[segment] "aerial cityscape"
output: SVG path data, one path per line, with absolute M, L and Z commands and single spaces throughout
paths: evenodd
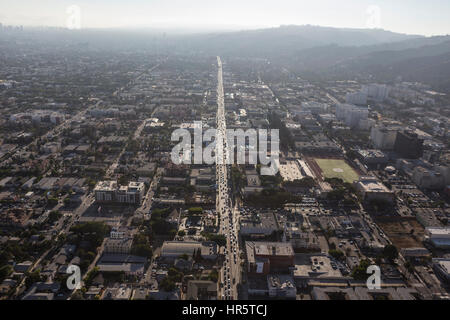
M 92 11 L 83 12 L 83 0 L 79 5 L 65 6 L 57 19 L 48 7 L 48 24 L 38 10 L 26 9 L 20 21 L 20 6 L 0 7 L 0 295 L 0 300 L 258 300 L 259 308 L 233 309 L 233 314 L 266 314 L 269 301 L 345 300 L 450 300 L 450 26 L 440 21 L 409 32 L 395 24 L 383 26 L 383 7 L 364 7 L 362 15 L 371 15 L 370 25 L 322 26 L 288 20 L 286 24 L 251 20 L 251 26 L 236 18 L 228 27 L 220 20 L 216 29 L 162 25 L 124 28 L 108 24 L 105 28 L 82 21 L 95 21 Z M 195 310 L 191 305 L 186 314 L 215 313 L 223 310 Z

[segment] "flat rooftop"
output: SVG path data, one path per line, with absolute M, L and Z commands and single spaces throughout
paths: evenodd
M 94 190 L 95 191 L 112 191 L 116 190 L 117 186 L 117 182 L 115 181 L 101 181 L 99 182 L 98 182 Z
M 293 256 L 294 252 L 291 244 L 282 242 L 260 242 L 246 241 L 246 248 L 248 253 L 257 256 Z
M 311 278 L 338 278 L 343 276 L 338 268 L 333 269 L 330 258 L 324 255 L 297 254 L 295 256 L 295 264 L 294 277 Z
M 450 236 L 450 228 L 443 227 L 443 228 L 434 227 L 430 227 L 425 229 L 434 236 Z
M 373 177 L 362 177 L 358 180 L 357 185 L 360 187 L 366 192 L 391 192 L 389 189 L 375 178 Z

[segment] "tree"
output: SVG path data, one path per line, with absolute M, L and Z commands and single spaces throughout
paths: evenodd
M 328 253 L 334 258 L 338 260 L 342 258 L 344 255 L 344 254 L 341 250 L 331 249 Z
M 0 281 L 2 281 L 6 278 L 11 274 L 13 270 L 11 266 L 9 265 L 5 265 L 1 267 L 0 268 Z
M 190 215 L 197 214 L 202 214 L 203 210 L 201 207 L 192 207 L 188 209 L 189 216 Z
M 39 269 L 29 274 L 25 281 L 25 284 L 28 289 L 33 283 L 39 282 L 43 280 L 40 273 L 40 271 Z
M 370 264 L 369 260 L 365 259 L 366 260 L 362 260 L 358 266 L 354 268 L 351 275 L 356 280 L 362 280 L 366 281 L 369 276 L 369 274 L 367 274 L 367 268 L 368 268 Z
M 411 273 L 415 272 L 414 271 L 414 267 L 411 263 L 410 261 L 407 261 L 404 266 L 405 266 L 406 269 Z
M 151 258 L 153 254 L 152 249 L 150 246 L 151 245 L 143 244 L 138 244 L 134 246 L 132 250 L 133 254 L 144 257 Z
M 170 238 L 174 238 L 177 233 L 177 230 L 175 229 L 170 229 L 168 233 L 168 234 Z
M 309 177 L 304 177 L 306 178 L 299 179 L 292 181 L 287 181 L 283 182 L 283 186 L 285 187 L 302 188 L 311 188 L 315 186 L 315 181 L 313 178 Z
M 195 262 L 197 262 L 197 263 L 203 260 L 201 253 L 201 249 L 200 248 L 194 251 L 194 255 L 193 257 Z
M 48 222 L 51 224 L 57 221 L 61 218 L 62 214 L 58 211 L 51 211 L 49 214 L 48 218 Z
M 83 300 L 83 295 L 81 291 L 79 290 L 78 290 L 72 295 L 71 300 Z
M 393 261 L 398 257 L 398 251 L 396 247 L 393 245 L 389 244 L 385 246 L 383 250 L 383 255 L 384 257 L 392 262 Z
M 171 281 L 172 280 L 174 282 L 181 282 L 183 277 L 183 273 L 177 270 L 177 269 L 173 267 L 168 270 L 168 275 Z
M 344 188 L 340 188 L 333 190 L 328 193 L 327 195 L 327 199 L 330 200 L 334 200 L 338 201 L 343 200 L 345 199 L 346 191 Z
M 118 184 L 121 185 L 127 185 L 129 181 L 129 177 L 125 176 L 127 175 L 122 175 L 118 180 Z
M 188 260 L 189 258 L 190 257 L 186 254 L 182 254 L 182 256 L 181 254 L 179 258 L 184 260 Z
M 169 292 L 173 291 L 176 287 L 175 283 L 171 280 L 168 278 L 166 278 L 162 280 L 160 284 L 160 288 L 164 291 Z
M 104 238 L 110 231 L 110 227 L 102 222 L 87 222 L 75 225 L 70 230 L 83 240 L 89 241 L 91 245 L 90 249 L 94 251 L 102 242 Z
M 358 153 L 356 151 L 352 150 L 351 150 L 346 153 L 346 154 L 349 159 L 353 160 L 357 158 L 358 157 Z
M 93 280 L 97 275 L 99 273 L 99 269 L 98 267 L 94 267 L 86 276 L 84 280 L 85 286 L 90 286 Z
M 204 236 L 210 241 L 212 241 L 217 243 L 217 245 L 221 246 L 225 246 L 226 244 L 226 239 L 225 235 L 219 234 L 211 234 L 209 233 Z
M 132 250 L 133 254 L 149 258 L 152 256 L 153 252 L 147 235 L 143 233 L 140 233 L 136 234 L 133 240 Z
M 208 279 L 214 282 L 217 282 L 218 280 L 218 275 L 219 277 L 217 270 L 215 269 L 213 269 L 210 273 L 208 277 Z

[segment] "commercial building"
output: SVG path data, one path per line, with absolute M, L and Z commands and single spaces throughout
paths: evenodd
M 191 257 L 200 250 L 201 258 L 212 260 L 216 259 L 218 254 L 217 245 L 215 242 L 207 242 L 185 241 L 165 241 L 162 246 L 161 251 L 161 257 L 170 260 L 175 260 L 181 256 L 185 254 Z
M 397 132 L 394 149 L 401 157 L 409 159 L 415 159 L 420 158 L 423 154 L 423 140 L 419 138 L 417 134 L 410 131 Z
M 270 275 L 267 277 L 268 287 L 268 293 L 269 297 L 275 298 L 275 297 L 291 299 L 295 299 L 297 291 L 294 280 L 290 275 Z
M 430 227 L 425 229 L 425 238 L 431 242 L 435 247 L 442 248 L 450 248 L 450 228 L 448 227 L 437 228 L 435 227 Z
M 114 254 L 104 253 L 98 261 L 97 266 L 101 272 L 123 272 L 128 275 L 142 275 L 144 272 L 144 268 L 147 258 L 143 257 L 125 254 Z
M 274 232 L 280 230 L 274 217 L 273 212 L 268 211 L 266 212 L 262 212 L 255 214 L 242 215 L 240 221 L 240 233 L 242 236 L 246 236 L 254 238 L 260 237 L 269 236 Z
M 350 104 L 338 104 L 336 107 L 336 115 L 337 119 L 343 121 L 347 125 L 353 129 L 365 129 L 365 123 L 368 119 L 368 108 L 354 105 Z
M 119 189 L 116 193 L 116 198 L 120 203 L 141 204 L 142 201 L 144 196 L 145 188 L 145 184 L 142 182 L 129 182 L 128 186 L 121 186 Z
M 308 141 L 299 141 L 295 142 L 295 146 L 298 151 L 302 153 L 313 154 L 331 154 L 340 153 L 341 151 L 339 147 L 335 143 L 330 140 L 325 140 L 319 141 L 315 140 L 312 140 Z
M 129 233 L 125 230 L 114 227 L 110 233 L 110 237 L 106 239 L 105 244 L 105 253 L 116 254 L 129 254 L 132 248 L 133 240 L 132 236 L 128 234 Z
M 303 110 L 307 110 L 311 112 L 310 113 L 314 115 L 324 113 L 328 110 L 329 106 L 328 105 L 324 103 L 320 103 L 315 101 L 305 101 L 304 103 L 303 101 L 301 106 Z
M 302 251 L 311 252 L 316 252 L 320 251 L 319 241 L 315 233 L 307 231 L 303 231 L 294 223 L 287 223 L 284 229 L 284 233 L 286 237 L 287 241 L 291 243 L 293 247 L 296 252 L 304 252 Z
M 366 93 L 362 92 L 352 92 L 346 94 L 346 102 L 347 104 L 362 105 L 366 105 L 367 103 L 367 99 L 368 97 Z
M 414 168 L 413 173 L 411 178 L 416 185 L 421 188 L 426 189 L 435 189 L 433 190 L 443 189 L 445 186 L 445 179 L 443 175 L 439 172 L 419 166 Z
M 294 266 L 294 251 L 291 243 L 281 242 L 258 242 L 248 241 L 245 242 L 248 267 L 248 272 L 254 274 L 267 274 L 279 271 L 282 272 L 286 272 Z
M 378 126 L 373 126 L 371 130 L 370 139 L 373 145 L 376 149 L 385 150 L 393 150 L 394 148 L 397 133 L 398 129 L 391 127 L 387 127 L 383 125 L 376 125 Z
M 361 90 L 361 92 L 365 94 L 368 98 L 374 100 L 378 102 L 381 102 L 388 98 L 389 93 L 390 89 L 387 85 L 383 84 L 371 84 L 367 85 L 364 85 Z
M 118 186 L 116 181 L 99 181 L 94 189 L 95 197 L 97 202 L 114 202 L 115 198 L 115 193 L 117 189 Z
M 312 291 L 311 295 L 314 300 L 381 300 L 379 299 L 388 300 L 416 300 L 417 291 L 413 288 L 397 287 L 398 286 L 384 287 L 377 289 L 371 290 L 364 286 L 359 287 L 343 287 L 345 288 L 337 287 L 314 287 Z
M 376 150 L 373 149 L 369 150 L 358 150 L 358 157 L 361 161 L 363 163 L 366 165 L 370 166 L 383 165 L 387 163 L 388 159 L 387 155 L 383 152 L 379 150 Z
M 359 180 L 354 183 L 355 187 L 365 201 L 377 200 L 386 201 L 391 203 L 394 202 L 394 193 L 374 177 L 368 176 L 362 176 Z
M 450 185 L 450 166 L 448 165 L 438 165 L 434 167 L 434 171 L 435 170 L 440 173 L 441 173 L 444 178 L 445 183 L 446 185 Z
M 419 260 L 423 258 L 426 258 L 431 256 L 431 255 L 430 251 L 425 248 L 421 247 L 414 247 L 410 248 L 404 248 L 400 250 L 402 256 L 406 258 L 406 259 Z
M 207 280 L 190 280 L 187 284 L 187 292 L 184 300 L 217 300 L 217 283 Z
M 339 283 L 346 281 L 342 274 L 335 261 L 331 260 L 331 258 L 325 254 L 318 253 L 316 254 L 295 254 L 295 267 L 293 273 L 294 278 L 298 287 L 306 288 L 320 282 L 328 283 L 335 282 Z
M 433 268 L 437 275 L 441 277 L 445 282 L 450 283 L 450 259 L 443 259 L 437 258 L 432 260 L 433 264 Z
M 121 238 L 117 239 L 113 238 L 108 238 L 105 242 L 105 253 L 118 254 L 129 254 L 131 251 L 133 240 L 132 238 Z
M 248 278 L 248 294 L 250 299 L 264 297 L 265 299 L 269 298 L 276 299 L 295 299 L 297 291 L 294 280 L 291 275 L 285 274 L 270 274 L 265 277 L 256 275 L 250 275 Z
M 96 201 L 100 203 L 124 203 L 136 205 L 140 205 L 143 199 L 145 190 L 145 184 L 142 182 L 131 182 L 126 186 L 121 186 L 119 187 L 116 181 L 99 181 L 94 189 L 95 197 Z

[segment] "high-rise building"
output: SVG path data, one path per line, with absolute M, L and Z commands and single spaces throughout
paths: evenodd
M 368 116 L 368 107 L 362 107 L 350 104 L 338 104 L 336 107 L 336 115 L 337 119 L 343 121 L 347 125 L 352 128 L 360 129 L 364 127 L 364 123 L 367 122 Z
M 370 138 L 374 147 L 381 150 L 390 150 L 394 149 L 395 142 L 397 133 L 397 129 L 388 127 L 381 125 L 373 126 L 371 130 Z
M 358 91 L 360 92 L 356 92 L 348 93 L 346 95 L 346 103 L 350 104 L 359 105 L 366 105 L 367 103 L 367 99 L 368 97 L 366 93 L 364 92 Z
M 370 84 L 362 87 L 361 92 L 365 94 L 370 99 L 380 102 L 384 101 L 388 96 L 389 94 L 389 88 L 387 85 L 381 84 Z
M 394 149 L 401 157 L 409 159 L 416 159 L 420 158 L 423 154 L 423 140 L 419 138 L 417 134 L 410 131 L 397 132 Z

